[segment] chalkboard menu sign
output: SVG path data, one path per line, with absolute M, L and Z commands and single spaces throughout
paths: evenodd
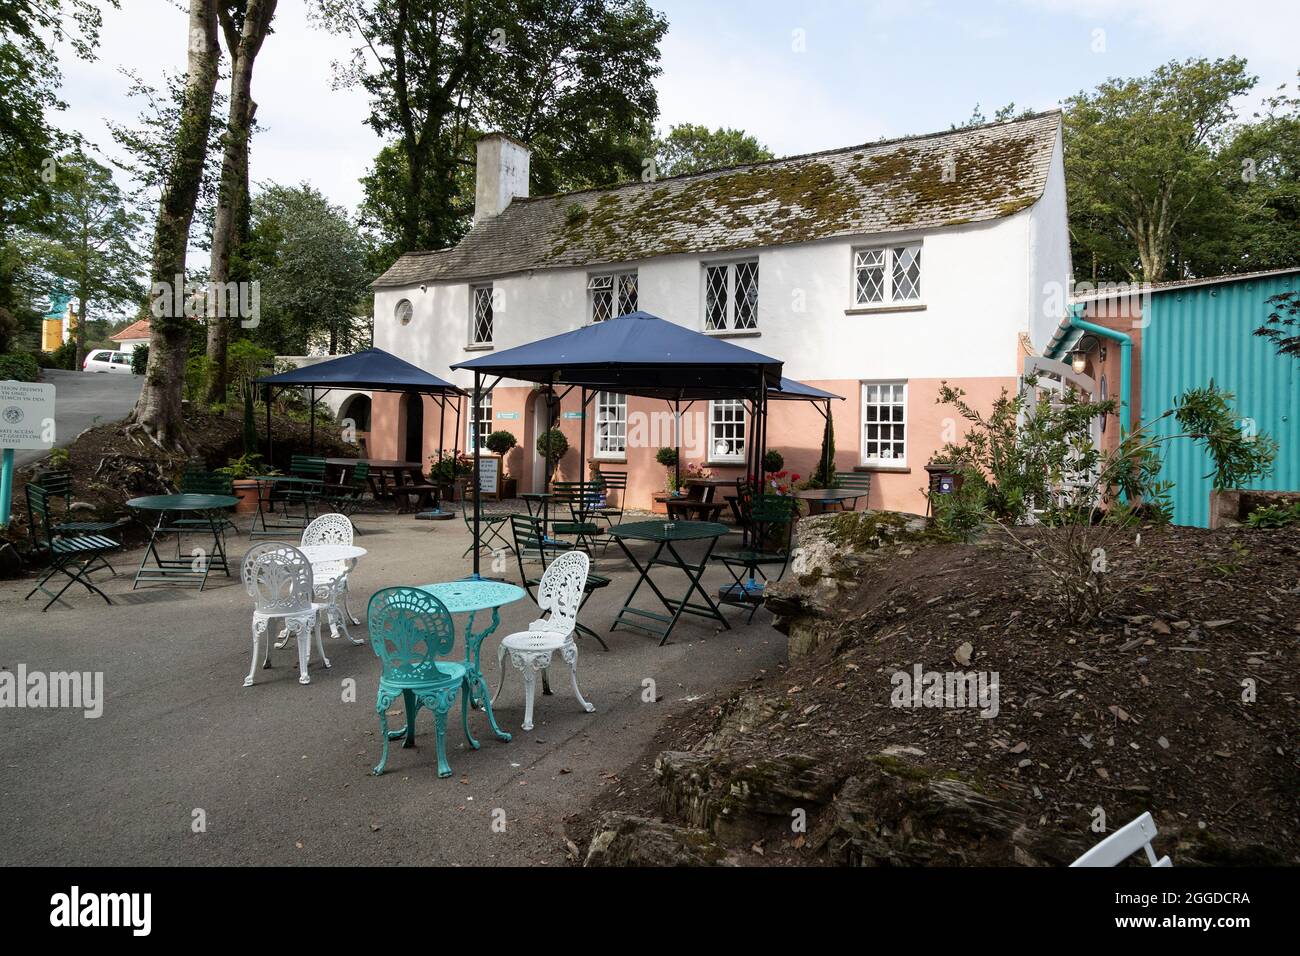
M 500 456 L 481 454 L 479 464 L 479 485 L 481 495 L 494 498 L 500 498 L 501 460 Z

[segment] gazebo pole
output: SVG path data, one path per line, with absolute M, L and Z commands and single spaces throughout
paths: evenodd
M 309 388 L 309 399 L 310 435 L 309 442 L 311 455 L 315 453 L 315 387 Z
M 585 503 L 586 496 L 584 488 L 586 481 L 586 413 L 588 398 L 588 389 L 584 385 L 580 390 L 580 411 L 581 417 L 579 421 L 580 437 L 580 456 L 578 478 L 580 485 L 580 500 Z
M 272 408 L 273 386 L 266 385 L 264 393 L 266 417 L 266 462 L 269 468 L 272 458 L 272 424 L 271 420 Z
M 474 511 L 473 534 L 474 539 L 473 578 L 477 580 L 480 576 L 480 526 L 481 490 L 479 473 L 480 463 L 480 442 L 477 435 L 477 426 L 481 411 L 481 372 L 474 371 L 473 410 L 471 425 L 471 432 L 473 436 L 474 466 Z
M 680 393 L 674 404 L 674 431 L 675 453 L 675 476 L 674 487 L 677 494 L 681 492 L 681 472 L 680 461 L 681 439 Z
M 831 422 L 832 409 L 831 400 L 827 399 L 825 405 L 825 426 L 826 432 L 823 437 L 823 446 L 825 451 L 823 465 L 823 474 L 828 484 L 832 479 L 829 442 L 827 438 L 832 427 Z

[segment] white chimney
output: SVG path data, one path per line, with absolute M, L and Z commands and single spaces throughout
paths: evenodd
M 489 133 L 479 139 L 477 145 L 476 184 L 474 223 L 499 215 L 515 197 L 526 198 L 529 192 L 530 149 L 518 141 L 502 133 Z

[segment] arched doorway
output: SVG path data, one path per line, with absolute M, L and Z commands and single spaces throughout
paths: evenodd
M 371 409 L 371 397 L 361 394 L 354 394 L 346 399 L 341 405 L 338 417 L 341 422 L 350 420 L 358 433 L 370 431 Z
M 402 450 L 405 462 L 423 462 L 424 418 L 423 395 L 408 393 L 402 396 L 403 418 L 405 423 Z

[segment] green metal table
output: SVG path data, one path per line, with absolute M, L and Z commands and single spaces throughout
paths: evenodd
M 493 580 L 469 578 L 461 580 L 420 585 L 415 587 L 438 598 L 452 615 L 469 613 L 465 636 L 465 662 L 472 706 L 486 713 L 491 729 L 500 740 L 511 741 L 511 735 L 499 728 L 492 710 L 490 693 L 480 668 L 481 643 L 499 627 L 499 608 L 515 602 L 526 596 L 524 589 L 515 585 Z M 491 609 L 491 623 L 481 632 L 473 631 L 476 613 Z M 477 748 L 477 743 L 471 739 L 471 743 Z
M 272 497 L 277 486 L 305 486 L 322 484 L 318 479 L 284 475 L 285 476 L 255 476 L 248 480 L 257 481 L 258 493 L 258 508 L 250 528 L 250 537 L 283 537 L 282 531 L 294 531 L 300 535 L 310 520 L 310 511 L 304 499 L 304 513 L 301 517 L 288 514 L 287 508 L 282 509 L 280 520 L 267 523 L 267 513 L 275 515 Z
M 176 494 L 138 497 L 126 502 L 133 511 L 157 514 L 157 519 L 152 525 L 149 543 L 133 582 L 133 591 L 142 582 L 157 582 L 198 583 L 200 591 L 204 588 L 210 570 L 216 566 L 230 576 L 219 513 L 238 504 L 238 499 L 232 496 L 203 494 Z M 168 525 L 168 517 L 177 514 L 199 514 L 206 518 L 213 540 L 212 550 L 183 557 L 179 551 L 182 534 L 194 531 L 193 527 L 173 527 Z M 163 558 L 157 547 L 159 535 L 174 532 L 177 536 L 177 554 L 175 558 Z
M 731 626 L 699 582 L 718 539 L 730 532 L 727 526 L 716 522 L 651 520 L 616 525 L 608 532 L 618 543 L 640 575 L 610 630 L 615 630 L 620 624 L 661 637 L 660 647 L 665 643 L 683 612 L 713 619 L 729 630 Z M 650 573 L 654 567 L 672 567 L 684 572 L 690 584 L 681 600 L 667 597 L 651 578 Z M 632 602 L 643 582 L 649 586 L 669 614 L 632 607 Z M 674 544 L 689 541 L 707 541 L 707 548 L 699 562 L 687 561 L 678 551 Z M 643 565 L 628 546 L 628 541 L 649 541 L 656 545 L 654 552 Z M 690 603 L 693 593 L 698 593 L 705 604 Z

